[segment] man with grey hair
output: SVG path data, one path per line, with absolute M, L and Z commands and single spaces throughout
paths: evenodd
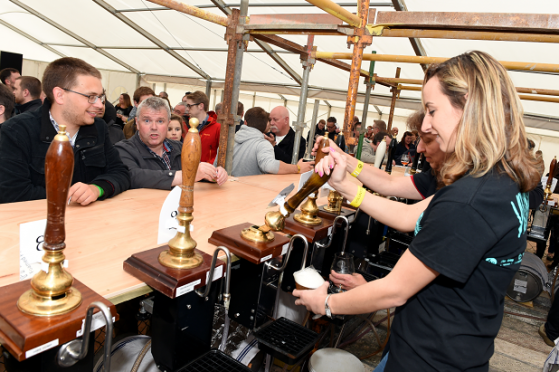
M 221 110 L 222 112 L 223 103 L 221 102 L 217 104 L 216 103 L 215 110 L 216 114 L 218 114 L 218 115 L 222 113 Z
M 150 188 L 170 190 L 174 186 L 182 184 L 181 156 L 182 142 L 166 139 L 167 130 L 171 114 L 168 103 L 164 99 L 157 97 L 148 97 L 138 106 L 136 119 L 137 131 L 135 135 L 129 139 L 119 142 L 115 145 L 123 162 L 128 168 L 131 178 L 131 188 Z M 218 171 L 212 164 L 201 162 L 196 175 L 196 181 L 203 179 L 214 181 L 221 185 L 227 180 L 227 173 L 223 170 Z

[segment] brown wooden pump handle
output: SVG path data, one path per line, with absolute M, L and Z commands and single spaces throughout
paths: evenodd
M 551 162 L 549 171 L 549 175 L 547 180 L 546 187 L 551 187 L 557 163 L 557 160 L 555 156 L 554 158 Z
M 65 212 L 69 190 L 72 179 L 74 167 L 74 156 L 72 147 L 66 134 L 66 125 L 60 125 L 59 133 L 55 136 L 47 152 L 45 160 L 45 173 L 47 208 L 47 223 L 45 231 L 43 248 L 46 250 L 57 251 L 65 248 Z
M 317 191 L 321 187 L 329 180 L 330 176 L 325 174 L 321 177 L 318 173 L 313 173 L 311 176 L 299 191 L 294 195 L 286 201 L 285 207 L 287 211 L 291 214 L 310 194 Z M 322 139 L 319 145 L 316 156 L 315 161 L 317 162 L 321 160 L 326 154 L 321 150 L 324 148 L 329 146 L 329 140 L 326 133 Z
M 201 157 L 201 142 L 199 133 L 197 129 L 199 125 L 199 121 L 196 117 L 189 120 L 190 127 L 184 139 L 181 153 L 182 173 L 182 191 L 178 211 L 180 213 L 193 213 L 193 190 L 197 171 Z

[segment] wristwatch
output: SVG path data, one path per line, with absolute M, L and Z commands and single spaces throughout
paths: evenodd
M 332 318 L 332 315 L 331 310 L 328 304 L 328 301 L 330 297 L 332 294 L 328 294 L 325 300 L 325 315 L 329 317 L 330 318 Z

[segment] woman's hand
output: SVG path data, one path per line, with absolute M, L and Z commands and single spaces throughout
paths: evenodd
M 319 174 L 321 177 L 325 174 L 331 176 L 328 182 L 332 187 L 338 191 L 346 177 L 346 169 L 347 163 L 344 154 L 337 150 L 332 147 L 330 147 L 329 155 L 326 156 L 319 162 L 315 165 L 315 172 Z
M 329 284 L 326 280 L 322 286 L 314 290 L 294 290 L 293 295 L 300 298 L 295 301 L 295 305 L 301 305 L 306 306 L 307 310 L 311 311 L 316 314 L 325 315 L 325 301 Z
M 331 271 L 329 278 L 334 284 L 336 286 L 341 286 L 342 289 L 346 290 L 350 290 L 356 287 L 368 283 L 361 274 L 353 273 L 355 274 L 341 274 Z

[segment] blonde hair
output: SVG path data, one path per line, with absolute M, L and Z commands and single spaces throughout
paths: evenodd
M 451 184 L 469 172 L 472 177 L 480 177 L 486 174 L 497 165 L 500 171 L 505 173 L 518 184 L 521 191 L 526 192 L 533 189 L 540 181 L 543 170 L 543 163 L 530 155 L 523 117 L 523 110 L 514 86 L 505 68 L 496 60 L 488 54 L 478 51 L 472 51 L 447 60 L 443 63 L 429 66 L 423 82 L 424 86 L 432 77 L 437 77 L 443 93 L 447 96 L 454 107 L 463 111 L 462 116 L 455 130 L 456 139 L 455 150 L 448 158 L 441 170 L 441 179 L 445 186 Z

